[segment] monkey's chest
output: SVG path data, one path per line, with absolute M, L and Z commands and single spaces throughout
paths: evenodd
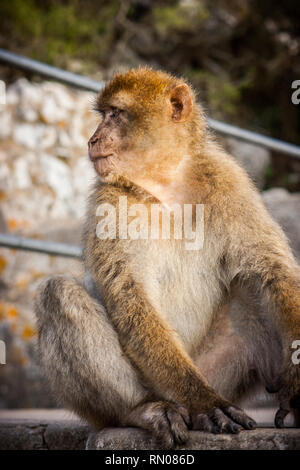
M 141 268 L 137 270 L 140 283 L 142 279 L 146 295 L 157 312 L 166 320 L 179 336 L 187 351 L 191 354 L 196 350 L 209 328 L 214 314 L 218 307 L 222 298 L 223 291 L 216 267 L 217 263 L 209 253 L 201 252 L 181 251 L 175 246 L 163 246 L 153 243 L 148 250 L 144 250 L 138 263 Z

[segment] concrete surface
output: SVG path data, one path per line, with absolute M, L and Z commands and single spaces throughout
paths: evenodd
M 232 435 L 224 434 L 218 435 L 197 431 L 190 431 L 189 435 L 189 439 L 185 446 L 179 449 L 194 450 L 300 450 L 300 429 L 290 428 L 280 430 L 269 428 L 260 428 L 253 431 L 243 431 L 236 435 Z M 160 448 L 147 432 L 134 428 L 125 428 L 121 429 L 115 428 L 107 428 L 97 433 L 91 433 L 88 439 L 86 449 L 91 450 L 152 450 Z
M 143 449 L 148 450 L 159 449 L 158 445 L 148 433 L 142 430 L 134 428 L 107 428 L 95 433 L 90 431 L 89 427 L 84 424 L 67 410 L 0 410 L 0 450 L 32 450 L 36 449 L 63 450 L 73 449 L 126 450 Z M 191 431 L 188 443 L 182 449 L 201 450 L 209 449 L 214 450 L 221 449 L 233 450 L 237 449 L 300 450 L 300 429 L 290 428 L 279 430 L 271 427 L 275 410 L 269 409 L 262 410 L 247 410 L 252 417 L 260 421 L 260 427 L 253 431 L 244 431 L 237 435 L 214 435 L 202 432 Z

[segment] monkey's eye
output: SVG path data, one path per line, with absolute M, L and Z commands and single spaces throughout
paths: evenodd
M 123 110 L 120 109 L 115 107 L 112 107 L 109 113 L 110 117 L 114 118 L 120 116 L 118 115 L 122 114 Z

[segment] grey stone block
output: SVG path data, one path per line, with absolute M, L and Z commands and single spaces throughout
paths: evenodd
M 43 418 L 38 417 L 32 418 L 8 418 L 8 411 L 0 420 L 0 450 L 80 450 L 84 449 L 91 450 L 153 450 L 160 449 L 159 445 L 148 432 L 135 428 L 106 428 L 98 432 L 91 432 L 88 426 L 75 419 L 57 419 L 57 411 L 53 420 L 50 413 Z M 196 431 L 190 431 L 188 443 L 180 449 L 193 450 L 252 450 L 256 449 L 263 450 L 300 450 L 300 429 L 290 428 L 280 430 L 273 428 L 259 428 L 253 431 L 243 431 L 237 435 L 217 435 Z M 35 414 L 31 410 L 28 414 Z
M 8 419 L 0 422 L 0 450 L 81 450 L 85 448 L 85 444 L 88 436 L 89 430 L 88 426 L 72 420 L 49 421 Z
M 227 434 L 217 435 L 196 431 L 190 431 L 189 435 L 189 439 L 185 446 L 180 448 L 183 450 L 296 450 L 300 450 L 300 429 L 285 429 L 281 430 L 269 428 L 269 429 L 262 428 L 252 431 L 243 431 L 236 435 L 231 435 Z M 90 433 L 87 443 L 86 449 L 91 450 L 156 450 L 160 448 L 153 438 L 145 431 L 131 428 L 108 428 L 96 433 Z

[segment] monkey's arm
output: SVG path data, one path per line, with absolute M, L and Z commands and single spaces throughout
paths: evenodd
M 191 415 L 194 429 L 202 429 L 207 431 L 222 432 L 222 430 L 235 433 L 242 429 L 251 429 L 255 428 L 255 422 L 240 409 L 236 407 L 215 392 L 208 384 L 185 351 L 168 326 L 158 315 L 147 300 L 139 285 L 127 276 L 125 280 L 121 273 L 117 282 L 115 277 L 110 278 L 110 285 L 104 286 L 104 290 L 109 293 L 105 300 L 108 311 L 118 334 L 120 342 L 125 353 L 154 391 L 156 396 L 166 400 L 185 405 Z
M 126 356 L 130 359 L 153 389 L 160 397 L 186 405 L 190 412 L 204 412 L 215 407 L 230 405 L 211 388 L 194 364 L 169 326 L 159 316 L 148 301 L 140 286 L 127 274 L 121 273 L 112 280 L 111 279 L 103 287 L 106 306 L 112 321 L 118 333 L 119 339 Z
M 285 337 L 292 341 L 294 336 L 300 334 L 300 268 L 292 254 L 285 236 L 281 230 L 268 214 L 259 211 L 258 216 L 249 221 L 246 216 L 240 223 L 240 227 L 236 227 L 229 251 L 229 258 L 233 273 L 243 281 L 250 282 L 264 293 L 274 306 L 280 324 Z
M 280 409 L 276 416 L 275 422 L 278 427 L 282 427 L 284 418 L 288 413 L 291 407 L 300 408 L 300 366 L 292 363 L 292 342 L 300 338 L 300 269 L 293 256 L 285 236 L 279 227 L 271 218 L 263 206 L 255 203 L 255 196 L 253 205 L 248 204 L 248 211 L 241 217 L 235 217 L 235 227 L 231 234 L 231 241 L 228 253 L 233 274 L 254 287 L 257 291 L 261 291 L 271 304 L 282 339 L 283 351 L 283 365 L 278 365 L 279 369 L 278 376 L 270 388 L 279 392 Z

